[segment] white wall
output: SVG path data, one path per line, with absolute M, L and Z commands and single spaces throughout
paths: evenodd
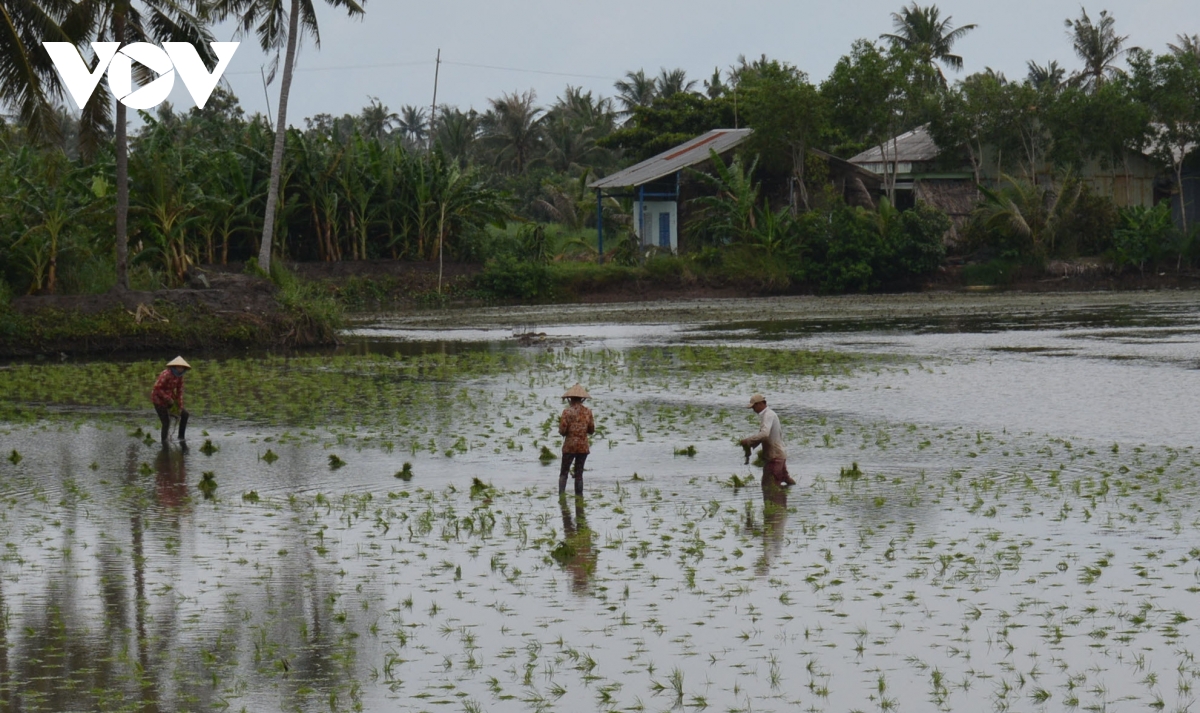
M 668 247 L 673 252 L 677 251 L 678 245 L 678 224 L 677 203 L 673 201 L 644 201 L 641 205 L 642 209 L 641 216 L 636 222 L 635 228 L 643 246 L 651 246 Z M 667 233 L 668 237 L 667 244 L 663 245 L 662 236 L 663 215 L 667 215 L 668 227 Z

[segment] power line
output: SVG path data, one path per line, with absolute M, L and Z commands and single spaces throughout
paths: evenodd
M 502 71 L 586 79 L 596 79 L 617 82 L 617 78 L 608 76 L 570 73 L 552 71 L 510 67 L 494 65 L 443 60 L 442 64 Z M 406 62 L 357 65 L 347 65 L 323 67 L 297 67 L 294 72 L 341 71 L 387 68 L 427 66 L 436 63 L 427 60 Z M 235 72 L 227 72 L 226 76 L 239 75 L 251 75 L 254 71 L 239 71 Z
M 576 78 L 603 79 L 601 80 L 617 81 L 617 79 L 607 76 L 569 73 L 508 67 L 500 66 L 443 60 L 442 64 L 456 65 L 460 66 L 478 68 L 525 73 L 549 75 Z
M 323 67 L 297 67 L 292 71 L 297 72 L 334 71 L 402 67 L 419 66 L 426 66 L 435 63 L 430 61 L 412 61 L 414 62 L 386 63 L 363 65 L 350 65 Z M 239 71 L 235 72 L 227 72 L 226 75 L 244 75 L 253 74 L 253 71 Z

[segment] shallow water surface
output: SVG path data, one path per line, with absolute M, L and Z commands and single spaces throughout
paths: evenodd
M 746 710 L 1188 710 L 1195 700 L 1200 547 L 1195 450 L 1197 309 L 1176 298 L 1163 302 L 958 319 L 707 319 L 659 325 L 618 321 L 516 329 L 523 317 L 462 330 L 376 321 L 339 355 L 198 363 L 189 378 L 190 447 L 158 446 L 153 412 L 139 405 L 158 367 L 149 363 L 18 365 L 0 371 L 7 422 L 0 425 L 0 700 L 11 710 L 411 710 L 415 711 Z M 589 385 L 598 424 L 582 499 L 556 495 L 558 394 L 577 380 Z M 796 489 L 763 492 L 735 441 L 755 428 L 744 401 L 753 390 L 765 393 L 783 420 Z

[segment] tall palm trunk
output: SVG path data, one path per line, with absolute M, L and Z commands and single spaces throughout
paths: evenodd
M 115 226 L 117 290 L 130 290 L 128 268 L 128 242 L 127 225 L 129 206 L 128 165 L 127 108 L 118 98 L 116 105 L 115 129 L 116 167 L 116 219 Z M 114 18 L 114 35 L 116 40 L 123 45 L 125 37 L 125 16 L 118 12 Z
M 300 0 L 292 0 L 289 18 L 289 26 L 287 43 L 278 108 L 278 118 L 264 221 L 264 225 L 258 261 L 261 269 L 269 272 L 276 213 L 278 202 L 286 138 L 287 116 L 287 107 L 291 85 L 298 38 L 298 20 L 300 12 Z

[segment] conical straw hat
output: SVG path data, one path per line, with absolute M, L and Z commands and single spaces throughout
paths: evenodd
M 189 369 L 191 368 L 189 364 L 184 360 L 182 356 L 178 356 L 167 364 L 168 367 L 173 367 L 173 366 L 186 368 Z
M 562 395 L 562 399 L 574 398 L 586 399 L 591 397 L 586 390 L 581 384 L 577 383 Z

